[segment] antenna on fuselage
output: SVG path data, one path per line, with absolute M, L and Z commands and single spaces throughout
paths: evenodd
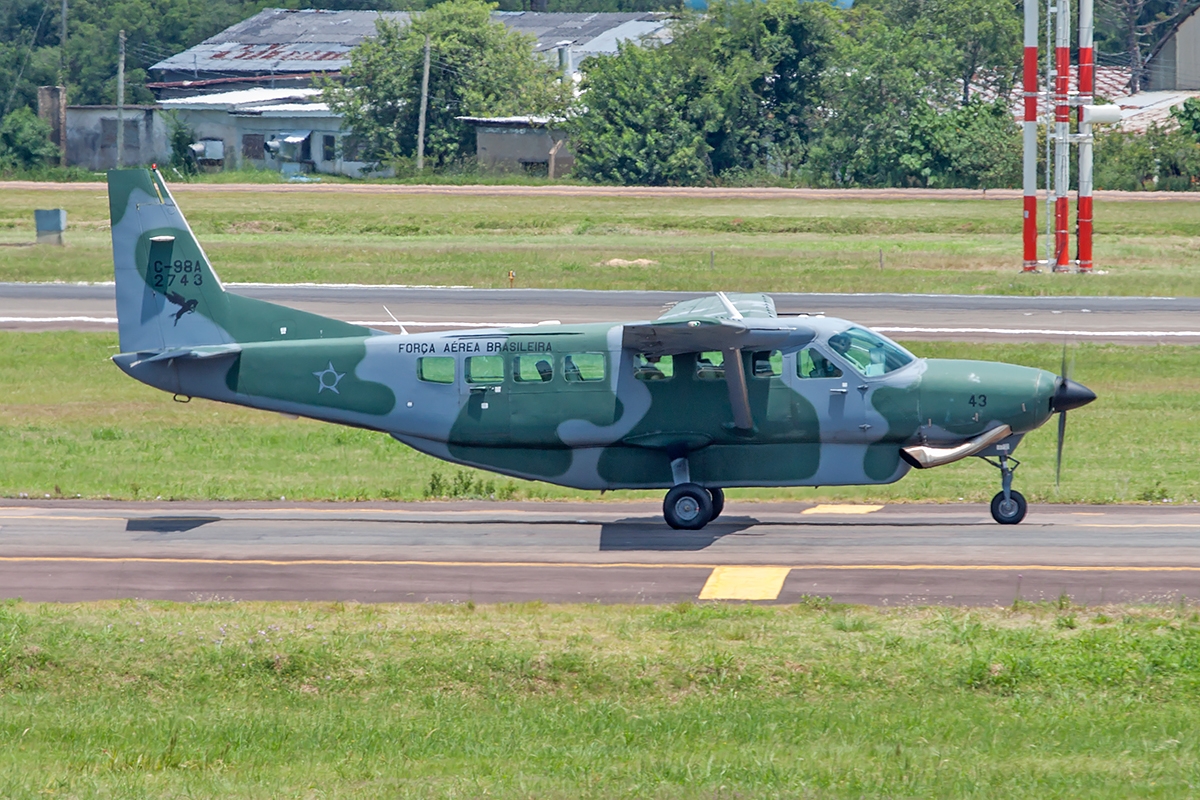
M 383 307 L 385 311 L 391 318 L 399 327 L 401 334 L 408 335 L 408 332 L 404 326 L 392 313 L 385 305 Z

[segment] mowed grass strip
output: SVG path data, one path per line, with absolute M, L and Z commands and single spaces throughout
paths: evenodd
M 0 333 L 0 496 L 172 499 L 417 500 L 427 497 L 570 498 L 597 500 L 599 495 L 460 469 L 415 452 L 386 435 L 199 400 L 183 404 L 124 375 L 107 359 L 118 350 L 116 334 Z M 1181 346 L 1129 346 L 1086 344 L 1070 349 L 1074 378 L 1098 392 L 1097 402 L 1069 414 L 1062 487 L 1054 486 L 1055 421 L 1029 435 L 1016 453 L 1021 462 L 1014 485 L 1033 502 L 1196 502 L 1200 497 L 1200 427 L 1195 424 L 1196 395 L 1200 388 L 1200 348 Z M 911 473 L 894 485 L 859 488 L 734 489 L 728 494 L 737 499 L 857 500 L 867 502 L 988 501 L 999 488 L 998 472 L 975 458 L 944 467 Z M 1063 349 L 1053 344 L 969 344 L 918 342 L 908 344 L 918 356 L 999 360 L 1058 371 Z M 606 499 L 660 498 L 661 492 L 613 492 Z
M 834 606 L 815 598 L 798 606 L 694 605 L 663 607 L 286 604 L 207 602 L 187 605 L 130 601 L 81 605 L 0 604 L 0 795 L 7 798 L 142 797 L 855 798 L 1170 798 L 1192 796 L 1200 779 L 1200 616 L 1190 607 L 1077 607 L 1064 597 L 1057 604 L 974 611 L 928 608 L 876 610 Z
M 552 197 L 273 192 L 249 188 L 244 192 L 207 192 L 199 188 L 179 194 L 183 209 L 224 281 L 339 282 L 507 287 L 509 269 L 516 272 L 519 287 L 760 291 L 886 291 L 1019 294 L 1200 295 L 1200 263 L 1193 257 L 1200 242 L 1200 218 L 1192 201 L 1097 203 L 1096 275 L 1021 275 L 1020 200 L 739 199 L 684 197 Z M 105 192 L 9 189 L 0 196 L 0 245 L 34 241 L 33 209 L 63 207 L 68 211 L 67 247 L 0 247 L 0 281 L 100 281 L 113 279 Z M 649 266 L 607 266 L 613 259 L 657 261 Z

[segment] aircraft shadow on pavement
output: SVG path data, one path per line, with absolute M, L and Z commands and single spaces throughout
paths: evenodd
M 219 517 L 150 517 L 152 518 L 129 519 L 127 523 L 126 532 L 174 533 L 189 531 L 209 523 L 220 521 Z
M 603 524 L 601 528 L 599 551 L 694 551 L 703 550 L 725 536 L 745 530 L 757 524 L 757 520 L 750 517 L 720 518 L 699 531 L 673 530 L 660 518 L 631 518 Z

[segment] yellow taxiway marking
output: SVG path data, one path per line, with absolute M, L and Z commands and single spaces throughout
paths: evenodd
M 822 564 L 752 565 L 716 567 L 712 564 L 692 563 L 505 561 L 374 560 L 366 559 L 256 559 L 129 556 L 0 556 L 0 563 L 82 563 L 115 564 L 137 563 L 234 566 L 245 565 L 269 566 L 415 566 L 471 568 L 475 567 L 612 569 L 617 568 L 703 570 L 723 569 L 845 571 L 863 570 L 878 571 L 890 570 L 901 571 L 940 570 L 945 571 L 979 571 L 1164 572 L 1200 573 L 1200 565 L 1186 566 L 1078 565 L 1020 564 Z
M 791 570 L 787 567 L 772 567 L 718 566 L 713 569 L 699 595 L 700 600 L 773 600 L 779 597 L 785 579 Z
M 846 515 L 859 515 L 871 513 L 882 509 L 885 506 L 879 505 L 837 504 L 819 504 L 810 508 L 801 511 L 800 515 L 819 514 Z

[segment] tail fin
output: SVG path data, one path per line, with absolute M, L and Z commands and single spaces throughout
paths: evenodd
M 108 181 L 120 349 L 124 353 L 157 351 L 172 348 L 268 341 L 366 336 L 377 333 L 371 329 L 226 292 L 157 170 L 135 169 L 109 171 Z

